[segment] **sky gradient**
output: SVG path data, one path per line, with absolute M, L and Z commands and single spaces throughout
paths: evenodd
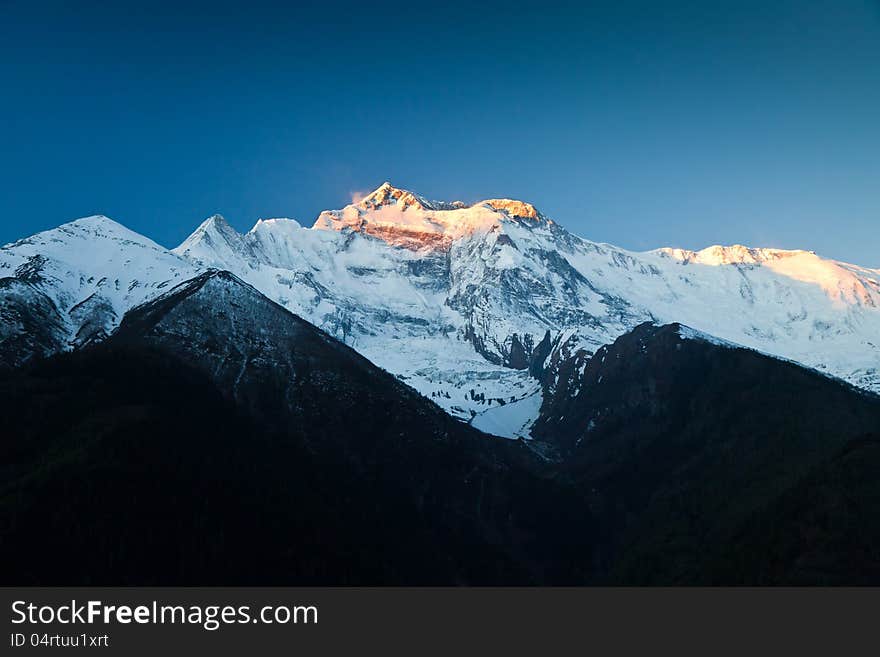
M 550 8 L 534 3 L 313 3 L 125 3 L 45 3 L 0 0 L 0 213 L 0 244 L 81 216 L 103 213 L 169 247 L 178 244 L 207 216 L 219 212 L 242 231 L 263 217 L 292 217 L 309 226 L 322 209 L 343 207 L 354 193 L 372 190 L 385 180 L 433 199 L 473 201 L 502 196 L 525 199 L 580 236 L 640 251 L 668 245 L 695 249 L 717 243 L 806 249 L 866 266 L 880 267 L 880 0 L 559 3 Z

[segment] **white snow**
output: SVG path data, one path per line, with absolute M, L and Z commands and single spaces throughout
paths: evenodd
M 474 417 L 471 425 L 484 432 L 507 438 L 528 438 L 531 427 L 538 415 L 542 402 L 542 396 L 540 390 L 536 390 L 524 398 L 513 402 L 487 410 Z
M 539 213 L 531 204 L 507 199 L 492 199 L 471 205 L 432 201 L 385 184 L 368 196 L 340 210 L 322 212 L 310 229 L 291 219 L 262 219 L 246 234 L 239 234 L 217 215 L 206 220 L 178 247 L 170 251 L 104 217 L 88 217 L 4 247 L 0 252 L 0 276 L 10 276 L 36 256 L 43 256 L 41 286 L 64 313 L 97 292 L 109 300 L 117 317 L 107 319 L 110 329 L 127 309 L 208 267 L 230 270 L 275 301 L 342 340 L 452 413 L 500 436 L 525 436 L 540 404 L 535 381 L 526 372 L 499 365 L 510 352 L 514 337 L 537 344 L 548 330 L 558 349 L 570 356 L 581 350 L 590 354 L 643 321 L 678 322 L 699 333 L 804 364 L 868 389 L 880 391 L 880 271 L 826 259 L 811 252 L 716 246 L 697 252 L 666 248 L 641 254 L 576 237 Z
M 105 317 L 107 330 L 112 330 L 128 309 L 159 294 L 179 282 L 189 279 L 198 273 L 198 267 L 148 239 L 103 216 L 91 216 L 73 221 L 4 246 L 0 250 L 0 277 L 13 276 L 21 268 L 33 270 L 36 284 L 55 304 L 68 326 L 68 335 L 63 338 L 71 341 L 80 327 L 71 312 L 85 302 L 102 300 L 113 312 Z
M 683 339 L 697 340 L 709 343 L 717 346 L 721 346 L 729 348 L 740 348 L 741 346 L 725 340 L 720 339 L 716 337 L 684 325 L 680 325 L 678 331 L 679 336 Z M 598 381 L 601 382 L 601 376 Z

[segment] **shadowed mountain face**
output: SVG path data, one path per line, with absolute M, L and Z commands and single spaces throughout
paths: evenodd
M 880 449 L 880 432 L 859 440 L 852 441 L 828 462 L 818 467 L 794 487 L 756 513 L 733 538 L 725 554 L 716 554 L 713 565 L 714 581 L 744 584 L 829 585 L 880 585 L 880 559 L 877 554 L 880 543 Z
M 208 273 L 129 313 L 115 336 L 100 345 L 46 361 L 0 378 L 4 475 L 0 498 L 0 550 L 7 583 L 100 584 L 295 584 L 431 584 L 572 582 L 586 580 L 579 554 L 588 547 L 586 509 L 523 444 L 487 437 L 462 424 L 345 346 L 286 311 L 228 273 Z
M 99 344 L 0 374 L 0 462 L 0 557 L 8 584 L 676 584 L 877 583 L 880 573 L 877 471 L 880 399 L 794 364 L 735 347 L 678 325 L 641 325 L 590 358 L 561 362 L 530 443 L 492 438 L 462 424 L 392 376 L 226 272 L 207 272 L 128 312 L 114 336 Z
M 832 544 L 844 527 L 818 521 L 839 512 L 841 522 L 877 528 L 880 509 L 861 497 L 868 480 L 840 473 L 861 459 L 877 460 L 873 448 L 855 447 L 880 429 L 880 398 L 801 367 L 719 341 L 679 325 L 655 326 L 646 323 L 598 352 L 545 403 L 533 434 L 554 445 L 563 454 L 564 468 L 583 491 L 601 528 L 604 569 L 610 581 L 642 584 L 711 583 L 878 582 L 877 531 L 838 553 Z M 783 550 L 771 565 L 757 545 Z M 811 570 L 810 560 L 826 559 L 821 577 Z M 818 488 L 830 479 L 837 492 L 827 497 Z M 859 562 L 843 556 L 851 550 L 868 550 Z M 810 509 L 809 497 L 823 498 L 825 508 Z M 860 500 L 850 510 L 846 491 Z M 768 526 L 774 526 L 774 537 L 765 535 Z M 745 553 L 738 545 L 753 547 Z M 866 560 L 874 564 L 863 571 Z
M 58 337 L 64 325 L 63 320 L 50 299 L 27 281 L 12 277 L 0 278 L 0 369 L 15 367 L 32 359 L 44 357 L 58 352 L 64 345 L 63 341 Z

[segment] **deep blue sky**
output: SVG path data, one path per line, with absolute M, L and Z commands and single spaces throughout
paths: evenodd
M 104 213 L 168 246 L 177 244 L 205 217 L 218 211 L 243 231 L 261 217 L 290 216 L 309 224 L 321 209 L 343 207 L 353 192 L 372 189 L 386 179 L 431 198 L 473 200 L 502 195 L 528 200 L 579 235 L 636 249 L 672 245 L 696 248 L 719 242 L 809 249 L 872 267 L 880 266 L 880 23 L 879 0 L 688 2 L 577 2 L 548 9 L 543 3 L 317 3 L 305 9 L 254 0 L 237 3 L 59 3 L 0 1 L 0 244 L 87 214 Z

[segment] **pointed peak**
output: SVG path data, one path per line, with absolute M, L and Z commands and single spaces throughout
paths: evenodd
M 235 248 L 241 242 L 242 237 L 226 220 L 221 214 L 214 214 L 202 222 L 179 246 L 171 251 L 179 255 L 193 254 L 193 250 L 204 246 L 210 250 L 214 250 L 222 245 L 224 249 Z
M 212 268 L 176 285 L 166 292 L 131 309 L 125 314 L 113 339 L 124 341 L 133 338 L 140 338 L 162 321 L 177 306 L 192 301 L 212 304 L 224 290 L 233 290 L 243 298 L 258 299 L 276 305 L 249 284 L 227 270 Z
M 403 189 L 395 187 L 391 182 L 385 181 L 365 198 L 371 197 L 377 195 L 399 193 L 408 193 L 408 190 Z
M 249 284 L 230 271 L 222 269 L 211 268 L 175 287 L 180 288 L 184 288 L 189 285 L 200 287 L 211 281 L 220 281 L 233 283 L 254 291 L 254 287 Z M 173 289 L 168 293 L 173 293 Z
M 203 229 L 216 228 L 221 229 L 232 228 L 228 222 L 222 215 L 218 213 L 210 216 L 199 225 L 198 229 Z
M 401 210 L 405 210 L 411 207 L 424 210 L 430 210 L 435 209 L 434 204 L 422 197 L 408 190 L 394 187 L 390 182 L 386 181 L 375 190 L 358 201 L 354 205 L 365 210 L 369 210 L 388 205 L 396 205 Z
M 230 284 L 240 287 L 256 295 L 260 294 L 255 288 L 228 270 L 214 268 L 210 268 L 176 285 L 166 292 L 138 306 L 134 310 L 166 304 L 171 300 L 178 301 L 186 298 L 215 283 Z
M 199 236 L 210 235 L 218 235 L 222 236 L 227 240 L 236 240 L 241 237 L 237 232 L 221 214 L 214 214 L 203 221 L 188 239 L 188 241 Z

